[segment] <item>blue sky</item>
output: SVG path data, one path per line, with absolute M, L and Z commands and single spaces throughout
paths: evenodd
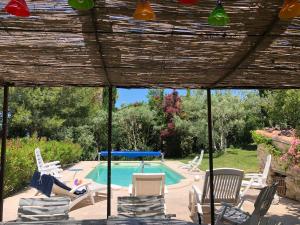
M 118 88 L 118 98 L 116 102 L 116 107 L 118 108 L 123 104 L 129 104 L 139 102 L 145 102 L 149 101 L 147 99 L 148 90 L 150 89 L 128 89 Z M 177 90 L 181 96 L 186 94 L 186 90 Z M 165 93 L 169 93 L 172 92 L 172 89 L 165 89 Z
M 123 104 L 130 104 L 138 102 L 146 102 L 148 101 L 147 97 L 148 91 L 150 89 L 130 89 L 118 88 L 118 98 L 116 103 L 116 107 L 118 108 Z M 244 95 L 250 91 L 255 91 L 253 90 L 240 90 L 234 89 L 236 90 L 231 90 L 233 95 L 237 95 L 241 97 L 246 96 Z M 186 89 L 176 89 L 179 93 L 181 95 L 186 95 Z M 165 94 L 168 93 L 172 92 L 172 89 L 165 89 Z

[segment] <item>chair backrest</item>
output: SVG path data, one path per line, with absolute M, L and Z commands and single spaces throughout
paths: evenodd
M 19 203 L 18 214 L 18 220 L 19 224 L 24 224 L 21 222 L 38 221 L 42 221 L 69 220 L 69 209 L 70 199 L 65 197 L 52 197 L 50 198 L 21 198 Z
M 36 148 L 35 151 L 35 156 L 37 164 L 38 169 L 40 172 L 44 164 L 43 157 L 42 159 L 41 153 L 39 148 Z
M 199 163 L 200 161 L 199 166 L 201 164 L 204 154 L 204 150 L 201 150 L 200 156 L 199 159 Z
M 164 197 L 162 196 L 146 196 L 132 197 L 125 196 L 127 197 L 118 197 L 118 217 L 134 217 L 132 218 L 141 217 L 161 218 L 165 218 L 165 209 L 164 205 L 165 205 Z
M 215 169 L 213 170 L 214 174 L 214 180 L 213 178 L 214 186 L 214 197 L 215 203 L 219 203 L 224 202 L 228 203 L 235 204 L 239 201 L 239 196 L 241 185 L 242 180 L 244 175 L 244 171 L 236 169 L 226 168 L 221 168 L 219 169 Z M 210 175 L 209 170 L 207 170 L 205 176 L 203 191 L 203 193 L 201 201 L 202 204 L 206 204 L 210 202 L 210 185 L 209 181 Z
M 254 204 L 255 209 L 254 210 L 252 214 L 253 217 L 256 217 L 261 218 L 266 214 L 270 207 L 274 198 L 274 196 L 276 192 L 278 184 L 279 183 L 275 183 L 270 186 L 267 186 L 262 189 L 259 194 Z
M 132 192 L 133 196 L 148 196 L 150 195 L 155 196 L 160 195 L 164 195 L 165 183 L 165 174 L 163 173 L 133 173 L 132 179 Z
M 266 182 L 268 174 L 270 169 L 272 156 L 269 154 L 267 157 L 264 169 L 262 174 L 262 178 L 264 181 L 262 182 Z
M 284 225 L 283 222 L 279 221 L 277 221 L 271 218 L 263 217 L 259 223 L 258 225 Z
M 198 168 L 201 164 L 203 158 L 204 152 L 204 150 L 202 150 L 199 157 L 198 158 L 192 165 L 192 167 L 188 170 L 192 171 Z
M 198 161 L 199 157 L 199 156 L 197 156 L 189 163 L 192 165 L 194 164 Z

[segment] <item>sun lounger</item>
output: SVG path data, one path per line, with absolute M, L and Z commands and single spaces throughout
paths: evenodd
M 50 175 L 45 175 L 47 174 L 42 175 L 38 172 L 35 172 L 31 181 L 31 186 L 35 188 L 42 193 L 49 197 L 53 194 L 56 196 L 61 196 L 68 197 L 72 200 L 69 205 L 69 209 L 71 209 L 80 202 L 88 198 L 93 205 L 95 203 L 94 196 L 99 193 L 105 195 L 107 189 L 106 185 L 97 184 L 93 182 L 86 182 L 75 187 L 71 188 L 64 184 L 54 177 Z M 117 189 L 118 187 L 114 184 L 111 189 Z
M 202 149 L 200 155 L 195 157 L 192 161 L 189 161 L 189 163 L 182 166 L 179 168 L 188 169 L 189 171 L 193 171 L 197 170 L 200 165 L 201 165 L 204 153 L 204 149 L 203 151 Z
M 248 186 L 250 183 L 251 181 L 251 186 L 252 188 L 256 188 L 260 189 L 265 187 L 266 185 L 267 187 L 267 179 L 271 164 L 271 159 L 272 159 L 271 155 L 268 155 L 266 161 L 265 166 L 263 172 L 264 173 L 251 173 L 245 174 L 245 178 L 248 179 L 250 179 L 250 181 L 248 180 L 243 180 L 242 185 L 243 186 Z
M 61 178 L 61 176 L 60 172 L 62 172 L 62 169 L 59 161 L 56 161 L 45 163 L 43 159 L 39 148 L 36 148 L 35 151 L 35 155 L 38 171 L 43 174 L 48 174 L 53 176 L 57 178 Z

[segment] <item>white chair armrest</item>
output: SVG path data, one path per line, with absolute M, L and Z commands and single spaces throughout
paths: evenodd
M 244 190 L 240 192 L 240 200 L 238 204 L 237 203 L 237 208 L 239 208 L 239 210 L 242 206 L 245 200 L 245 196 L 248 191 L 251 187 L 254 181 L 254 177 L 253 179 L 252 177 L 248 184 L 244 189 Z
M 168 189 L 166 185 L 165 184 L 164 190 L 164 194 L 168 194 Z
M 202 207 L 200 203 L 197 203 L 197 212 L 201 215 L 203 215 L 203 212 Z
M 44 166 L 59 166 L 60 168 L 61 164 L 60 166 L 60 161 L 54 161 L 50 162 L 44 163 Z
M 250 179 L 251 178 L 258 177 L 262 177 L 262 174 L 256 173 L 248 173 L 250 174 L 245 174 L 245 176 L 243 177 Z
M 128 191 L 129 195 L 132 195 L 132 184 L 130 184 L 128 188 Z
M 50 166 L 43 166 L 42 169 L 49 170 L 63 170 L 61 168 L 54 165 Z
M 87 193 L 88 191 L 88 185 L 92 184 L 90 182 L 86 182 L 86 183 L 81 184 L 75 187 L 71 190 L 68 192 L 73 193 L 77 190 L 83 187 L 86 187 Z
M 62 169 L 55 167 L 44 167 L 40 169 L 40 172 L 57 172 L 58 173 L 62 171 Z
M 200 203 L 202 198 L 202 193 L 197 186 L 193 185 L 192 188 L 195 194 L 197 203 Z
M 241 198 L 242 196 L 243 198 L 248 191 L 252 185 L 252 183 L 253 183 L 255 179 L 253 178 L 252 177 L 248 184 L 245 188 L 240 194 Z

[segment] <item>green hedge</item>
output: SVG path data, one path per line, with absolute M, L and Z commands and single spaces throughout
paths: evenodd
M 272 138 L 268 138 L 260 134 L 256 133 L 256 131 L 251 131 L 252 138 L 255 144 L 265 144 L 269 145 L 267 144 L 272 144 Z
M 68 164 L 78 161 L 80 159 L 82 152 L 82 148 L 77 144 L 67 141 L 47 141 L 46 139 L 30 138 L 22 138 L 20 139 L 12 139 L 7 141 L 6 166 L 5 174 L 4 193 L 6 197 L 24 188 L 28 184 L 33 173 L 36 168 L 36 163 L 34 153 L 35 148 L 39 147 L 42 155 L 45 162 L 59 160 L 63 167 Z
M 264 145 L 264 147 L 271 155 L 276 156 L 281 156 L 282 154 L 281 150 L 276 147 L 272 144 L 272 138 L 268 138 L 260 134 L 256 133 L 256 131 L 252 131 L 251 134 L 252 134 L 252 138 L 255 144 L 260 145 L 258 144 Z

